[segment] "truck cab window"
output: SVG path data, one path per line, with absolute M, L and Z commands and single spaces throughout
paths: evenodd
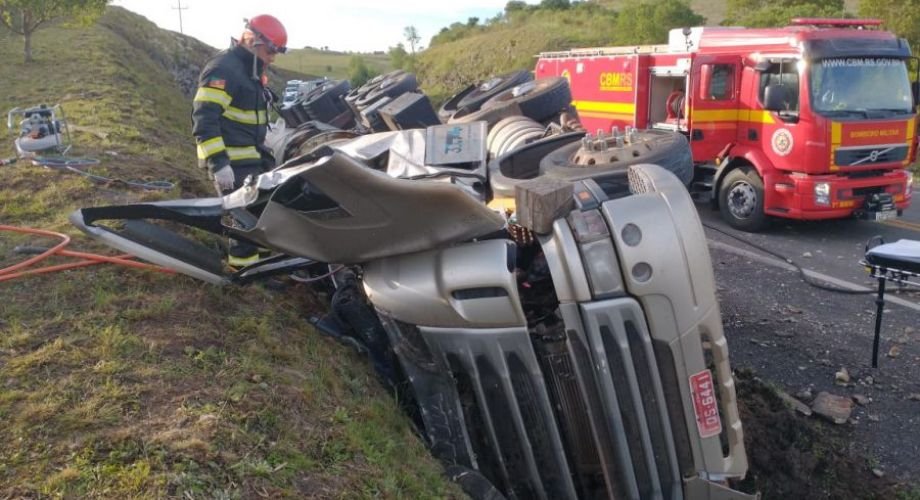
M 815 61 L 810 65 L 808 70 L 811 107 L 818 113 L 827 116 L 853 119 L 864 118 L 888 118 L 893 116 L 912 114 L 913 98 L 909 80 L 907 64 L 902 58 L 850 57 L 847 58 L 831 58 Z
M 713 64 L 708 72 L 709 76 L 708 92 L 703 97 L 704 100 L 717 101 L 731 100 L 734 95 L 734 65 L 728 64 Z
M 789 59 L 773 61 L 770 65 L 768 69 L 761 71 L 759 85 L 759 100 L 762 105 L 764 101 L 765 88 L 770 85 L 783 85 L 787 90 L 788 100 L 786 104 L 786 112 L 792 114 L 797 114 L 799 110 L 799 76 L 797 60 Z

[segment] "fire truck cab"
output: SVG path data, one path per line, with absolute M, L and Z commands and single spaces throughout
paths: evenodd
M 589 133 L 624 126 L 673 130 L 688 136 L 697 170 L 691 190 L 697 200 L 710 200 L 733 227 L 753 232 L 763 228 L 770 216 L 797 219 L 825 219 L 855 216 L 881 220 L 897 216 L 911 203 L 912 179 L 907 167 L 915 160 L 917 147 L 917 87 L 908 77 L 908 61 L 912 58 L 908 42 L 880 29 L 878 20 L 832 19 L 794 19 L 790 27 L 767 29 L 700 27 L 671 30 L 667 45 L 578 49 L 540 54 L 536 67 L 536 77 L 563 76 L 569 80 L 575 108 Z

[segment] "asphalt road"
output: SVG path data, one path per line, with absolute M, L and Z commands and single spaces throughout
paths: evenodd
M 768 229 L 760 233 L 751 234 L 733 230 L 721 220 L 718 212 L 702 205 L 697 205 L 703 224 L 734 235 L 746 241 L 766 247 L 795 261 L 803 267 L 840 279 L 854 283 L 875 286 L 858 262 L 864 255 L 866 242 L 874 236 L 882 236 L 887 243 L 903 239 L 920 240 L 920 202 L 915 202 L 900 218 L 882 223 L 850 219 L 825 221 L 796 221 L 776 219 Z M 749 246 L 743 244 L 707 227 L 707 235 L 713 240 L 751 250 Z
M 750 242 L 783 255 L 799 264 L 814 278 L 843 288 L 873 290 L 877 286 L 858 262 L 863 257 L 866 240 L 880 234 L 888 243 L 903 238 L 920 240 L 920 203 L 916 203 L 899 220 L 882 223 L 853 220 L 813 222 L 777 221 L 767 230 L 757 235 L 735 231 L 720 220 L 718 213 L 701 204 L 697 206 L 708 237 L 733 367 L 753 369 L 764 380 L 807 402 L 821 390 L 843 397 L 866 396 L 872 402 L 856 406 L 846 427 L 852 431 L 853 449 L 867 457 L 867 464 L 899 479 L 914 480 L 920 476 L 920 433 L 915 431 L 920 423 L 920 287 L 891 291 L 886 298 L 878 368 L 870 367 L 875 319 L 875 295 L 839 295 L 807 285 L 791 266 L 746 244 Z M 851 380 L 837 384 L 835 375 L 846 368 Z

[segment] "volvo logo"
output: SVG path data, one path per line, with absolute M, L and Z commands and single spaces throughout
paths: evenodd
M 888 147 L 889 148 L 871 150 L 867 154 L 862 152 L 863 150 L 855 154 L 866 154 L 861 159 L 854 161 L 849 164 L 850 166 L 854 166 L 866 163 L 873 163 L 877 162 L 881 160 L 885 161 L 884 155 L 894 150 L 898 146 Z

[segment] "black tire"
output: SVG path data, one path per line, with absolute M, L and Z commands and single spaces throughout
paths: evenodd
M 466 123 L 476 121 L 486 121 L 489 129 L 503 119 L 512 116 L 520 116 L 521 112 L 518 106 L 511 103 L 486 109 L 470 112 L 465 108 L 456 113 L 449 119 L 447 123 Z
M 357 88 L 354 88 L 346 94 L 345 99 L 346 104 L 350 107 L 356 116 L 360 116 L 360 108 L 358 105 L 358 101 L 362 101 L 371 91 L 375 90 L 383 79 L 389 75 L 394 76 L 404 71 L 400 70 L 397 70 L 392 72 L 376 76 Z
M 524 83 L 506 90 L 492 97 L 481 106 L 481 111 L 509 104 L 515 104 L 519 107 L 522 114 L 538 122 L 542 122 L 553 117 L 567 108 L 571 104 L 572 98 L 568 82 L 564 77 L 552 77 Z
M 526 70 L 522 70 L 505 74 L 485 80 L 476 84 L 472 91 L 468 93 L 457 102 L 457 110 L 462 109 L 467 109 L 471 111 L 478 110 L 486 102 L 498 95 L 507 91 L 512 88 L 533 80 L 533 76 L 531 72 Z
M 766 227 L 768 219 L 764 212 L 764 194 L 763 183 L 759 175 L 753 167 L 745 166 L 730 171 L 723 179 L 719 188 L 719 207 L 722 218 L 731 226 L 736 229 L 748 232 L 756 232 Z
M 395 98 L 407 92 L 415 92 L 418 88 L 417 80 L 415 74 L 409 73 L 401 72 L 393 76 L 388 77 L 377 83 L 377 87 L 368 93 L 364 98 L 357 101 L 358 107 L 363 109 L 383 97 L 388 97 Z
M 541 173 L 548 176 L 573 181 L 619 171 L 625 172 L 629 166 L 642 163 L 656 164 L 671 172 L 687 187 L 693 178 L 693 166 L 691 149 L 685 137 L 679 133 L 657 130 L 642 130 L 636 132 L 639 139 L 636 143 L 624 145 L 622 148 L 610 147 L 607 152 L 613 161 L 586 165 L 576 162 L 576 157 L 582 146 L 580 142 L 569 144 L 546 155 L 540 162 Z
M 316 146 L 312 145 L 303 146 L 313 138 L 325 133 L 334 132 L 344 132 L 329 124 L 316 121 L 311 121 L 302 124 L 290 133 L 274 151 L 275 158 L 278 160 L 278 164 L 283 164 L 292 158 L 309 151 Z
M 554 135 L 528 144 L 492 160 L 489 164 L 490 188 L 494 195 L 504 197 L 513 197 L 515 193 L 515 186 L 527 180 L 532 179 L 540 175 L 539 162 L 547 154 L 573 142 L 577 143 L 584 136 L 584 132 L 571 132 L 564 134 Z
M 462 99 L 477 87 L 474 85 L 470 85 L 451 97 L 438 109 L 438 116 L 442 123 L 446 123 L 459 109 L 458 104 Z

